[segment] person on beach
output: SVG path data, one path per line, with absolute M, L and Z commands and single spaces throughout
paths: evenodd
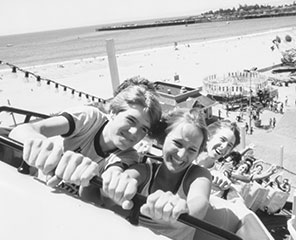
M 275 128 L 276 124 L 276 119 L 277 118 L 273 117 L 272 122 L 272 127 Z
M 132 85 L 122 89 L 111 101 L 109 105 L 109 114 L 105 114 L 95 107 L 89 106 L 74 107 L 66 110 L 55 116 L 36 122 L 23 124 L 16 127 L 10 132 L 9 137 L 24 143 L 23 158 L 25 162 L 41 171 L 45 175 L 55 175 L 47 183 L 52 186 L 56 185 L 62 179 L 66 182 L 71 182 L 75 184 L 83 185 L 87 184 L 89 179 L 85 179 L 85 176 L 89 176 L 90 171 L 92 176 L 99 175 L 108 167 L 108 170 L 121 171 L 130 165 L 138 162 L 138 155 L 136 151 L 133 147 L 149 133 L 159 121 L 161 117 L 161 107 L 155 92 L 140 84 L 141 85 Z M 80 168 L 75 168 L 70 164 L 72 160 L 80 164 Z M 62 142 L 58 141 L 54 136 L 61 136 Z

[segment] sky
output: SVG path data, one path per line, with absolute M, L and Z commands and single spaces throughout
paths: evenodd
M 241 4 L 277 5 L 290 4 L 296 0 L 2 0 L 0 4 L 1 8 L 0 21 L 0 35 L 6 35 L 31 32 L 42 31 L 66 28 L 97 25 L 101 24 L 157 18 L 182 16 L 191 15 L 197 15 L 203 12 L 211 10 L 217 10 L 220 8 L 228 8 L 237 7 Z

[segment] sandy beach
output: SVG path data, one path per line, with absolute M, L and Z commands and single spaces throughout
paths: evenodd
M 231 72 L 241 71 L 255 67 L 259 69 L 279 64 L 281 56 L 279 52 L 271 50 L 272 41 L 277 35 L 283 37 L 287 34 L 296 37 L 296 28 L 285 28 L 261 33 L 214 40 L 198 43 L 190 42 L 177 45 L 177 49 L 173 46 L 121 54 L 117 56 L 119 76 L 121 82 L 127 78 L 139 75 L 153 81 L 167 81 L 174 82 L 174 76 L 179 74 L 178 84 L 193 87 L 202 87 L 203 79 L 210 74 L 225 75 Z M 38 85 L 35 75 L 25 79 L 23 72 L 12 73 L 11 68 L 0 71 L 0 105 L 10 105 L 17 108 L 22 108 L 47 114 L 55 113 L 67 107 L 79 104 L 85 104 L 90 102 L 83 93 L 81 99 L 78 95 L 79 91 L 105 99 L 110 98 L 113 93 L 107 56 L 99 57 L 29 67 L 24 69 L 42 77 L 77 90 L 73 97 L 71 92 L 60 87 L 57 89 L 54 84 L 48 85 L 46 80 L 42 80 Z M 280 165 L 280 146 L 284 146 L 284 162 L 283 167 L 289 171 L 284 171 L 283 175 L 288 177 L 295 183 L 296 164 L 295 159 L 296 154 L 295 145 L 296 137 L 282 133 L 289 131 L 289 122 L 284 115 L 277 115 L 277 128 L 268 131 L 255 129 L 254 134 L 246 136 L 246 143 L 255 143 L 255 156 L 270 164 Z M 290 84 L 289 87 L 279 87 L 279 101 L 283 101 L 286 95 L 289 99 L 289 105 L 285 110 L 295 117 L 296 84 Z M 4 124 L 12 120 L 11 116 L 0 112 L 0 121 Z M 263 121 L 267 121 L 275 114 L 266 112 Z M 236 114 L 231 114 L 230 118 L 235 118 Z

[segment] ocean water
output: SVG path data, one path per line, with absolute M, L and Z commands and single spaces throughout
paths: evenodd
M 217 22 L 194 24 L 186 26 L 185 25 L 162 27 L 128 30 L 99 32 L 94 30 L 100 26 L 93 26 L 76 28 L 25 34 L 5 36 L 0 36 L 0 60 L 14 64 L 21 67 L 51 63 L 106 55 L 105 45 L 106 39 L 114 39 L 117 53 L 127 52 L 141 50 L 149 48 L 160 47 L 172 45 L 176 42 L 183 43 L 199 42 L 202 41 L 256 33 L 275 30 L 281 28 L 287 28 L 296 27 L 296 16 L 289 17 L 269 18 L 233 21 L 229 22 Z

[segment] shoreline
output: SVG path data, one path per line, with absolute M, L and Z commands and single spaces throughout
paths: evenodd
M 266 31 L 254 33 L 249 34 L 239 35 L 223 38 L 210 39 L 203 41 L 201 40 L 197 41 L 181 42 L 181 46 L 187 44 L 191 44 L 189 45 L 195 46 L 214 43 L 219 43 L 227 41 L 230 41 L 242 38 L 248 38 L 261 36 L 271 34 L 276 34 L 276 33 L 292 31 L 296 29 L 296 25 L 295 27 L 289 27 L 281 28 L 273 30 Z M 99 60 L 105 58 L 107 58 L 107 55 L 98 55 L 100 56 L 93 57 L 79 58 L 70 60 L 60 61 L 50 63 L 42 64 L 36 64 L 24 67 L 21 68 L 24 69 L 37 68 L 44 67 L 50 67 L 54 65 L 63 64 L 79 63 L 80 62 L 94 60 Z M 124 56 L 144 53 L 162 50 L 165 49 L 170 48 L 173 46 L 171 45 L 165 45 L 167 46 L 156 47 L 146 48 L 141 50 L 129 51 L 124 51 L 115 55 L 118 57 L 124 55 Z M 5 69 L 0 69 L 0 73 L 9 70 L 9 66 L 5 67 L 3 68 Z M 9 63 L 14 64 L 13 62 L 9 62 Z M 116 44 L 115 47 L 116 49 Z

